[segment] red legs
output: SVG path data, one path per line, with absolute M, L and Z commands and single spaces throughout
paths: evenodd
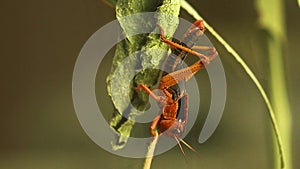
M 195 50 L 213 50 L 214 48 L 213 47 L 205 46 L 193 46 L 192 49 Z
M 182 147 L 180 143 L 181 142 L 191 150 L 197 154 L 199 157 L 199 154 L 193 147 L 183 140 L 184 139 L 179 138 L 175 135 L 174 137 L 177 142 L 182 153 L 185 154 Z M 188 106 L 189 102 L 187 93 L 185 93 L 182 98 L 183 98 L 185 102 L 184 103 L 184 116 L 183 123 L 187 123 L 188 119 Z
M 180 123 L 184 123 L 182 124 L 180 124 L 184 127 L 187 122 L 188 118 L 188 102 L 189 102 L 187 93 L 185 93 L 177 100 L 183 99 L 184 101 L 184 116 L 183 121 L 179 120 Z M 174 138 L 178 144 L 179 147 L 181 152 L 183 153 L 185 160 L 186 161 L 185 153 L 181 144 L 182 143 L 186 146 L 191 150 L 199 155 L 197 151 L 191 146 L 182 139 L 177 137 L 178 136 L 174 135 Z M 160 96 L 156 96 L 146 85 L 142 84 L 139 85 L 139 86 L 134 89 L 137 90 L 143 90 L 147 92 L 150 96 L 158 102 L 161 103 L 162 101 Z M 161 115 L 159 115 L 155 117 L 155 118 L 152 122 L 151 126 L 150 127 L 150 132 L 152 136 L 156 136 L 156 128 L 161 118 Z
M 143 90 L 149 94 L 154 100 L 161 104 L 163 104 L 162 102 L 164 101 L 161 99 L 164 99 L 160 96 L 155 95 L 147 86 L 143 84 L 139 84 L 135 89 L 136 90 Z M 152 122 L 150 128 L 150 132 L 152 136 L 156 136 L 156 127 L 160 119 L 161 115 L 157 115 L 159 116 L 156 116 L 154 120 Z
M 215 48 L 214 47 L 206 46 L 194 46 L 190 49 L 195 50 L 210 51 L 210 54 L 206 57 L 211 58 L 208 60 L 212 60 L 214 57 L 214 56 L 218 55 L 218 54 Z
M 156 95 L 150 90 L 152 89 L 149 89 L 146 85 L 142 84 L 140 84 L 135 88 L 134 89 L 138 91 L 143 90 L 148 94 L 156 101 L 160 103 L 161 101 L 162 103 L 162 97 Z
M 181 138 L 177 138 L 176 136 L 174 137 L 178 144 L 180 148 L 182 153 L 185 154 L 180 143 L 181 142 L 187 147 L 194 152 L 199 156 L 199 153 L 190 145 L 182 139 Z M 186 123 L 187 123 L 188 119 L 188 105 L 189 101 L 188 99 L 188 95 L 185 93 L 183 96 L 184 101 L 185 99 L 184 108 L 184 118 L 183 122 Z
M 205 46 L 195 46 L 191 49 L 189 48 L 176 43 L 165 38 L 164 32 L 162 27 L 160 26 L 162 25 L 157 24 L 160 30 L 160 37 L 162 41 L 163 42 L 169 44 L 172 48 L 176 48 L 181 49 L 181 50 L 191 54 L 195 56 L 199 57 L 204 64 L 204 65 L 208 65 L 212 59 L 216 57 L 218 55 L 216 50 L 214 49 L 216 48 Z M 212 51 L 210 55 L 208 56 L 205 55 L 197 52 L 192 49 L 200 50 L 210 50 Z
M 190 149 L 195 152 L 197 151 L 180 138 L 181 135 L 184 130 L 186 124 L 188 119 L 188 97 L 187 93 L 184 93 L 177 98 L 179 99 L 173 100 L 173 92 L 169 92 L 168 89 L 183 80 L 186 81 L 190 79 L 194 74 L 205 67 L 213 58 L 217 56 L 216 50 L 212 47 L 200 46 L 196 46 L 191 49 L 176 43 L 169 40 L 164 37 L 164 33 L 162 28 L 159 24 L 158 26 L 161 32 L 161 40 L 165 43 L 169 44 L 172 48 L 177 48 L 183 51 L 199 57 L 200 59 L 190 66 L 170 73 L 162 77 L 159 84 L 159 88 L 164 95 L 159 94 L 157 95 L 152 91 L 147 86 L 143 84 L 139 84 L 134 90 L 143 90 L 147 93 L 156 101 L 161 105 L 162 115 L 156 116 L 152 123 L 150 127 L 150 132 L 153 136 L 157 136 L 156 128 L 161 131 L 160 135 L 165 131 L 167 136 L 172 137 L 176 140 L 182 153 L 185 154 L 181 145 L 180 142 L 184 144 Z M 198 22 L 193 26 L 197 26 L 197 29 L 200 28 L 200 31 L 196 30 L 197 36 L 201 36 L 205 29 L 201 27 L 202 21 Z M 177 115 L 178 111 L 178 102 L 181 101 L 184 113 L 183 116 L 178 119 Z M 207 56 L 193 50 L 209 50 L 212 52 Z M 192 27 L 189 33 L 195 30 Z M 170 129 L 168 132 L 166 130 Z
M 150 128 L 150 132 L 152 136 L 156 136 L 156 130 L 155 132 L 156 128 L 156 127 L 160 119 L 161 115 L 157 115 L 159 116 L 156 116 L 154 120 L 152 122 Z
M 208 62 L 209 64 L 210 59 L 206 56 L 200 53 L 196 52 L 191 49 L 187 47 L 185 47 L 181 45 L 167 39 L 165 37 L 163 29 L 161 26 L 162 25 L 157 24 L 157 26 L 158 26 L 160 30 L 160 35 L 161 33 L 160 37 L 162 41 L 163 42 L 168 44 L 173 47 L 180 49 L 186 52 L 198 57 L 205 62 Z
M 194 46 L 190 49 L 195 50 L 200 50 L 204 51 L 202 50 L 210 51 L 209 55 L 207 56 L 209 59 L 209 61 L 213 60 L 218 54 L 218 53 L 214 47 L 206 46 Z
M 139 84 L 138 87 L 135 88 L 135 90 L 144 90 L 146 92 L 155 100 L 160 104 L 164 104 L 164 101 L 162 96 L 158 96 L 153 93 L 147 86 L 143 84 Z M 182 123 L 184 123 L 183 127 L 184 126 L 188 119 L 188 96 L 185 92 L 179 99 L 178 97 L 178 100 L 183 99 L 184 101 L 184 117 L 182 122 L 180 121 Z M 161 115 L 157 115 L 159 116 L 156 116 L 152 123 L 150 127 L 150 133 L 154 136 L 156 135 L 155 132 L 156 127 L 161 117 Z M 168 122 L 166 121 L 165 121 L 166 123 Z M 168 126 L 170 125 L 165 125 Z M 168 87 L 170 87 L 169 85 Z
M 184 117 L 183 122 L 186 123 L 187 123 L 188 119 L 188 103 L 189 105 L 188 95 L 186 92 L 183 96 L 184 102 Z

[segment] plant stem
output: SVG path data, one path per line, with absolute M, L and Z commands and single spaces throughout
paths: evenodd
M 259 21 L 264 33 L 266 34 L 265 38 L 266 44 L 266 52 L 269 59 L 270 65 L 270 76 L 271 98 L 273 103 L 281 133 L 282 138 L 284 138 L 282 143 L 285 148 L 286 161 L 285 168 L 290 169 L 292 168 L 291 154 L 291 150 L 290 146 L 291 142 L 291 117 L 287 91 L 286 90 L 284 66 L 284 58 L 286 43 L 285 27 L 284 2 L 283 0 L 257 0 L 256 2 L 258 10 L 260 16 Z
M 272 107 L 268 97 L 265 91 L 260 83 L 252 71 L 244 61 L 239 55 L 222 37 L 206 22 L 205 23 L 206 28 L 207 28 L 211 33 L 225 48 L 229 53 L 231 53 L 234 58 L 243 68 L 246 72 L 247 74 L 252 80 L 256 86 L 262 96 L 269 111 L 268 115 L 270 116 L 271 122 L 275 135 L 275 139 L 279 149 L 279 157 L 282 169 L 283 168 L 286 160 L 284 153 L 284 149 L 276 118 L 275 119 L 275 114 Z M 197 20 L 202 19 L 203 19 L 199 14 L 190 4 L 183 0 L 181 5 L 183 9 L 184 9 Z
M 148 150 L 147 155 L 145 160 L 143 169 L 149 169 L 151 168 L 151 164 L 153 159 L 155 148 L 158 141 L 158 134 L 156 131 L 156 135 L 148 147 Z

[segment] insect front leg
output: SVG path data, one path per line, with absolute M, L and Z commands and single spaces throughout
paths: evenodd
M 207 56 L 207 60 L 202 60 L 206 66 L 207 65 L 208 65 L 212 59 L 213 60 L 218 54 L 218 53 L 214 47 L 206 46 L 194 46 L 190 49 L 195 50 L 209 51 L 209 54 Z
M 180 99 L 181 105 L 182 103 L 182 107 L 179 111 L 180 114 L 182 111 L 182 116 L 181 114 L 177 115 L 179 116 L 177 120 L 177 126 L 178 138 L 180 138 L 180 135 L 185 131 L 185 127 L 188 121 L 188 103 L 189 105 L 188 94 L 186 93 L 184 93 L 182 97 Z
M 134 89 L 138 91 L 143 90 L 152 97 L 155 101 L 159 102 L 163 102 L 161 101 L 163 100 L 161 96 L 157 96 L 156 94 L 152 92 L 150 88 L 143 84 L 139 84 L 138 86 L 134 88 Z
M 161 115 L 157 115 L 159 116 L 156 116 L 154 120 L 152 122 L 150 128 L 150 132 L 152 136 L 156 136 L 156 128 L 159 121 L 161 117 Z
M 162 106 L 166 103 L 164 103 L 165 101 L 163 100 L 165 100 L 163 96 L 158 96 L 153 93 L 147 86 L 143 84 L 139 84 L 135 89 L 136 90 L 144 90 L 146 92 L 155 100 Z M 152 122 L 150 128 L 150 132 L 152 136 L 155 136 L 156 134 L 156 128 L 158 124 L 159 120 L 160 122 L 161 115 L 157 115 L 159 116 L 156 116 L 154 120 Z
M 185 92 L 182 98 L 184 102 L 183 105 L 184 103 L 183 107 L 185 108 L 183 108 L 184 114 L 183 123 L 187 123 L 188 119 L 188 103 L 189 105 L 188 94 L 186 93 Z

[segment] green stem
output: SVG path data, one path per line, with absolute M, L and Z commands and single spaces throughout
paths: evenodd
M 284 148 L 279 130 L 279 129 L 276 118 L 275 119 L 275 114 L 268 97 L 265 91 L 260 83 L 252 71 L 244 61 L 239 55 L 222 37 L 206 22 L 205 23 L 206 28 L 211 32 L 211 33 L 226 49 L 229 53 L 231 53 L 234 58 L 243 68 L 254 83 L 262 96 L 269 111 L 269 116 L 271 120 L 271 122 L 275 135 L 276 142 L 278 146 L 281 165 L 282 169 L 284 166 L 286 159 L 284 153 Z M 182 8 L 184 9 L 197 20 L 202 19 L 203 19 L 199 14 L 190 4 L 185 1 L 182 1 Z
M 265 46 L 266 51 L 265 52 L 269 58 L 270 66 L 270 76 L 271 98 L 273 103 L 281 133 L 283 143 L 282 143 L 285 148 L 286 161 L 285 168 L 290 169 L 292 168 L 291 153 L 291 118 L 289 101 L 285 83 L 284 60 L 285 49 L 287 41 L 286 40 L 285 29 L 284 0 L 257 0 L 256 2 L 258 11 L 260 16 L 259 21 L 265 35 L 266 47 Z
M 158 141 L 158 132 L 156 132 L 156 135 L 153 140 L 148 147 L 148 150 L 147 155 L 145 160 L 143 169 L 149 169 L 151 168 L 151 164 L 153 159 L 155 148 Z

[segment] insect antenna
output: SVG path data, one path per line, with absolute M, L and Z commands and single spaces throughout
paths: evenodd
M 187 159 L 186 158 L 185 153 L 179 140 L 176 136 L 174 138 L 178 144 L 177 144 L 181 151 L 184 157 L 186 163 L 187 163 Z
M 200 155 L 198 151 L 197 151 L 190 145 L 182 139 L 180 139 L 180 143 L 181 142 L 191 150 L 195 153 L 196 153 L 199 158 L 200 158 Z

